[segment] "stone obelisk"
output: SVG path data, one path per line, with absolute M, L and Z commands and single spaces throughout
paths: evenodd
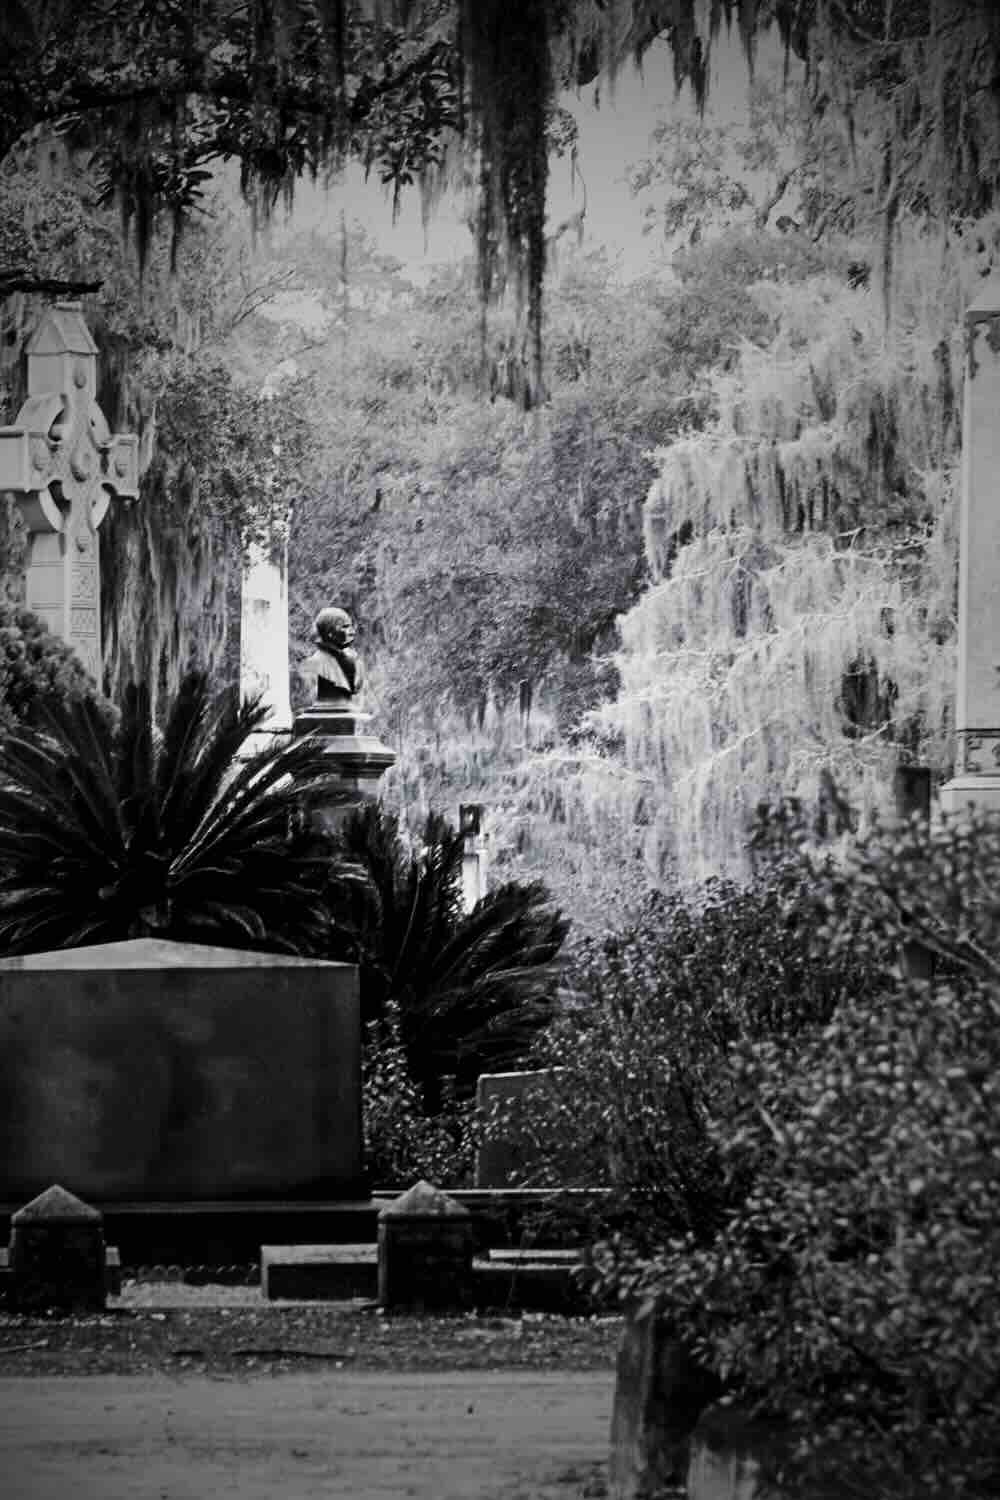
M 983 809 L 1000 810 L 1000 275 L 993 275 L 966 313 L 966 364 L 964 400 L 960 535 L 958 666 L 956 704 L 956 758 L 954 779 L 941 788 L 941 805 L 946 811 L 959 812 L 971 804 Z

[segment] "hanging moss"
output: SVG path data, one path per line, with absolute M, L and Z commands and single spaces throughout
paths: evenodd
M 518 276 L 518 289 L 525 302 L 532 339 L 535 390 L 542 388 L 542 330 L 541 305 L 545 258 L 544 224 L 548 167 L 547 120 L 552 90 L 550 56 L 550 4 L 545 0 L 526 0 L 513 8 L 503 0 L 462 0 L 461 19 L 464 75 L 468 82 L 471 110 L 481 164 L 481 193 L 478 224 L 478 245 L 481 290 L 484 306 L 493 288 L 501 239 Z
M 865 817 L 886 802 L 893 764 L 914 755 L 943 775 L 949 771 L 951 705 L 954 688 L 955 485 L 958 457 L 955 413 L 945 408 L 929 423 L 925 415 L 941 385 L 960 389 L 963 313 L 978 270 L 965 236 L 944 242 L 912 220 L 900 233 L 891 323 L 886 331 L 879 294 L 817 276 L 798 286 L 767 284 L 756 292 L 776 315 L 776 334 L 761 346 L 745 345 L 731 370 L 711 378 L 716 421 L 659 453 L 660 473 L 646 500 L 646 544 L 655 585 L 621 622 L 620 696 L 599 715 L 604 730 L 624 736 L 624 765 L 658 784 L 656 835 L 648 854 L 655 869 L 673 860 L 687 878 L 741 868 L 747 827 L 757 805 L 790 794 L 815 802 L 830 774 Z

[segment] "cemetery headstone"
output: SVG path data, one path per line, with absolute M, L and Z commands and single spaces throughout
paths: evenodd
M 484 1127 L 493 1119 L 494 1127 L 479 1144 L 475 1168 L 475 1187 L 485 1189 L 500 1189 L 512 1187 L 520 1170 L 526 1166 L 525 1154 L 516 1137 L 516 1113 L 530 1096 L 540 1098 L 558 1070 L 544 1069 L 479 1075 L 476 1102 L 478 1119 Z M 509 1117 L 514 1128 L 510 1136 L 504 1136 L 498 1115 Z
M 61 303 L 48 309 L 27 347 L 28 395 L 15 425 L 0 429 L 0 490 L 13 496 L 19 505 L 29 537 L 25 604 L 74 649 L 84 666 L 99 683 L 101 678 L 100 591 L 98 532 L 112 499 L 134 499 L 138 494 L 138 439 L 134 435 L 112 434 L 97 401 L 97 348 L 77 304 Z
M 1000 810 L 1000 511 L 996 491 L 1000 460 L 1000 276 L 995 274 L 966 313 L 966 371 L 963 416 L 959 591 L 958 673 L 956 701 L 956 758 L 954 778 L 941 789 L 942 807 L 956 813 L 971 803 L 981 808 Z

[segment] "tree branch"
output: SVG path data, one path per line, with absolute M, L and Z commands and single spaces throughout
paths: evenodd
M 755 211 L 755 226 L 759 229 L 764 229 L 771 214 L 780 201 L 793 178 L 810 163 L 799 163 L 789 169 L 780 176 L 773 190 L 761 206 Z
M 60 296 L 80 296 L 98 292 L 103 284 L 103 280 L 74 280 L 36 275 L 25 269 L 19 268 L 11 271 L 0 271 L 0 298 L 5 298 L 18 292 Z
M 41 106 L 35 119 L 57 118 L 76 113 L 89 113 L 157 100 L 190 97 L 221 105 L 256 105 L 255 84 L 250 72 L 234 67 L 208 73 L 203 69 L 117 86 L 86 79 L 66 85 L 48 108 Z M 435 64 L 445 62 L 443 43 L 435 42 L 403 66 L 376 79 L 368 73 L 362 75 L 356 93 L 345 101 L 345 124 L 353 129 L 364 123 L 375 104 L 399 90 Z M 336 100 L 322 77 L 314 80 L 281 83 L 267 101 L 268 107 L 279 114 L 330 116 Z

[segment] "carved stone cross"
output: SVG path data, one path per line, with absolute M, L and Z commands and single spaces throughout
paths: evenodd
M 62 303 L 48 309 L 28 345 L 28 396 L 13 427 L 0 428 L 0 490 L 16 498 L 29 534 L 26 605 L 71 646 L 99 684 L 101 679 L 100 598 L 98 531 L 112 497 L 131 500 L 138 496 L 138 437 L 112 434 L 97 402 L 97 349 L 78 305 Z

